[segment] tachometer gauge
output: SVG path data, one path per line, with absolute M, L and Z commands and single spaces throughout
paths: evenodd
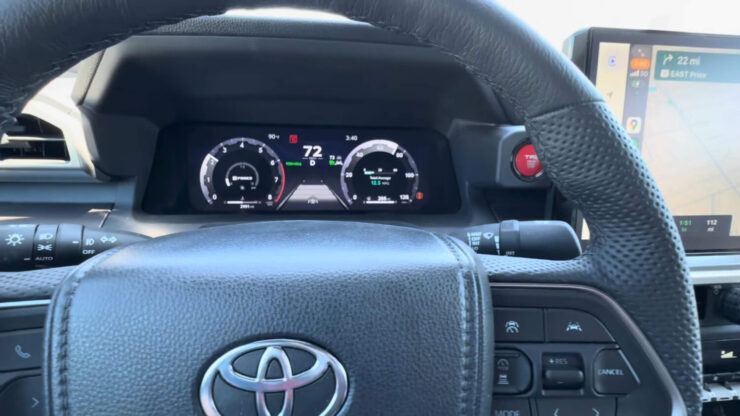
M 204 197 L 208 204 L 213 205 L 218 204 L 244 210 L 268 208 L 274 207 L 282 198 L 285 185 L 285 173 L 283 165 L 278 156 L 271 148 L 261 141 L 250 138 L 232 138 L 216 145 L 205 157 L 200 167 L 200 186 Z
M 360 144 L 351 151 L 345 159 L 341 173 L 341 184 L 344 196 L 350 205 L 370 207 L 404 204 L 410 204 L 416 196 L 419 184 L 419 175 L 415 161 L 405 149 L 393 141 L 381 139 L 376 139 Z

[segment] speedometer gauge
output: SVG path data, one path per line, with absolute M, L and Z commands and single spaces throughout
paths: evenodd
M 279 202 L 283 195 L 285 184 L 285 174 L 283 165 L 277 154 L 263 142 L 250 138 L 233 138 L 217 144 L 203 159 L 200 170 L 200 185 L 203 196 L 209 205 L 222 205 L 235 209 L 248 210 L 274 207 Z
M 393 141 L 382 139 L 376 139 L 360 144 L 351 151 L 345 159 L 341 173 L 341 185 L 345 198 L 350 205 L 358 205 L 367 207 L 406 204 L 410 204 L 414 199 L 419 186 L 419 173 L 415 162 L 411 155 L 402 147 Z

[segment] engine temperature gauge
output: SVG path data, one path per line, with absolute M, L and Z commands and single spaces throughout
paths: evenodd
M 411 155 L 402 147 L 393 141 L 382 139 L 375 139 L 361 144 L 354 148 L 345 159 L 341 172 L 341 185 L 344 196 L 350 205 L 358 205 L 367 207 L 403 204 L 410 204 L 416 196 L 419 185 L 419 173 L 415 162 Z

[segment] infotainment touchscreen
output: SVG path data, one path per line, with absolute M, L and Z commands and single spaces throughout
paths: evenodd
M 588 63 L 590 77 L 643 156 L 664 195 L 688 250 L 700 251 L 717 250 L 734 250 L 740 248 L 740 40 L 724 37 L 628 31 L 624 33 L 606 31 L 601 37 L 595 36 L 591 39 L 594 52 Z

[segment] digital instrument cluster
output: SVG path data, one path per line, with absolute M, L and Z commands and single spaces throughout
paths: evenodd
M 309 128 L 246 126 L 195 126 L 188 133 L 188 194 L 190 202 L 197 211 L 223 212 L 228 211 L 412 211 L 451 212 L 459 207 L 459 197 L 446 139 L 437 133 L 426 130 L 395 130 L 340 128 Z

